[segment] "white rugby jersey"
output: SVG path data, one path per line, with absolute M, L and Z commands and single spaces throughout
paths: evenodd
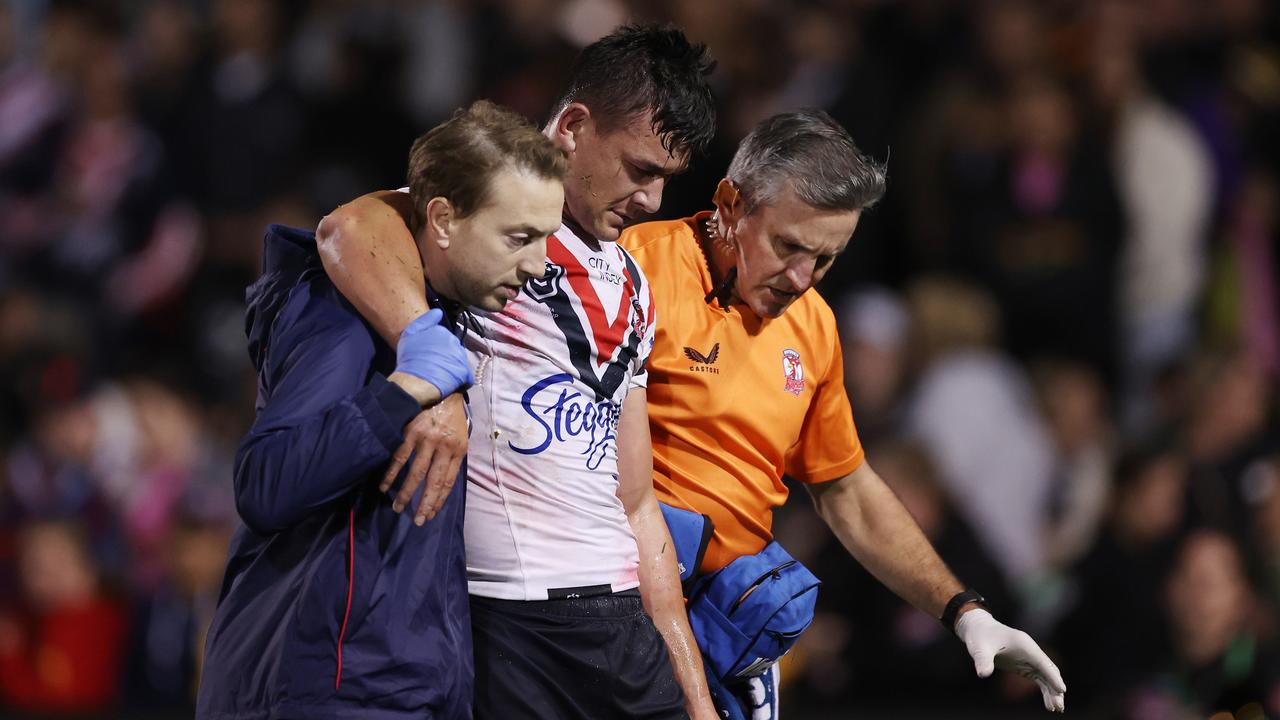
M 616 434 L 622 402 L 630 386 L 646 386 L 645 365 L 654 339 L 654 309 L 647 281 L 632 258 L 617 243 L 607 242 L 595 251 L 564 224 L 547 242 L 546 277 L 529 281 L 501 313 L 474 312 L 481 332 L 467 333 L 465 342 L 477 379 L 469 394 L 473 425 L 467 461 L 468 477 L 465 530 L 469 591 L 477 596 L 534 601 L 638 587 L 638 550 L 618 494 Z

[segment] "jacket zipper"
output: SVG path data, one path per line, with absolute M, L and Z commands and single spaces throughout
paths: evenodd
M 343 644 L 350 614 L 351 603 L 354 580 L 354 508 L 349 510 L 348 527 L 348 585 L 345 611 L 337 645 L 337 667 L 335 679 L 335 691 L 339 689 L 342 673 L 342 656 Z

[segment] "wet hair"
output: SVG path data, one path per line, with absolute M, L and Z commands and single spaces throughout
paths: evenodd
M 771 204 L 788 184 L 807 205 L 824 210 L 852 211 L 870 208 L 883 196 L 886 188 L 886 167 L 860 152 L 847 131 L 825 112 L 813 108 L 775 115 L 758 124 L 740 144 L 726 174 L 743 198 L 748 214 L 760 206 Z
M 563 182 L 567 172 L 567 160 L 565 154 L 521 115 L 487 101 L 477 101 L 467 108 L 456 111 L 450 119 L 427 132 L 415 141 L 409 155 L 408 183 L 413 204 L 412 228 L 415 233 L 421 228 L 427 204 L 435 197 L 447 198 L 461 217 L 466 217 L 486 204 L 494 175 L 500 170 L 511 168 L 529 172 L 541 178 Z
M 692 42 L 674 25 L 632 25 L 622 26 L 583 49 L 573 64 L 566 90 L 553 105 L 551 119 L 555 119 L 570 103 L 579 102 L 588 108 L 604 133 L 651 114 L 653 130 L 669 153 L 704 154 L 713 139 L 716 119 L 714 101 L 708 78 L 715 66 L 704 44 Z

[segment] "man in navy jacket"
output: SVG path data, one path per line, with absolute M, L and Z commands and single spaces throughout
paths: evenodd
M 319 263 L 312 233 L 274 225 L 267 229 L 263 276 L 247 291 L 249 352 L 259 374 L 258 418 L 240 446 L 235 463 L 235 497 L 243 524 L 234 537 L 218 606 L 207 641 L 196 717 L 211 720 L 359 717 L 373 719 L 471 718 L 473 669 L 462 531 L 464 492 L 451 492 L 431 521 L 422 525 L 392 509 L 396 489 L 380 490 L 381 473 L 403 439 L 403 427 L 422 410 L 474 381 L 457 333 L 465 331 L 465 306 L 498 311 L 528 278 L 543 276 L 546 237 L 559 226 L 566 159 L 549 141 L 515 114 L 481 101 L 421 137 L 411 150 L 409 176 L 418 244 L 433 309 L 410 324 L 393 351 L 372 331 L 329 281 Z

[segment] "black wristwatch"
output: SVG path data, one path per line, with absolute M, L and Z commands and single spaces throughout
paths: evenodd
M 950 631 L 954 633 L 959 610 L 968 603 L 975 603 L 985 607 L 985 598 L 973 589 L 965 589 L 951 598 L 946 605 L 940 618 L 940 622 Z

